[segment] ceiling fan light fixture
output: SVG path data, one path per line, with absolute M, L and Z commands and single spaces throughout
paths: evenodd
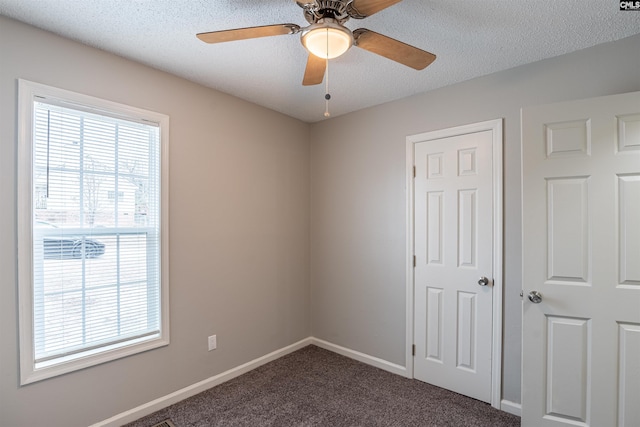
M 312 54 L 320 58 L 327 59 L 337 58 L 343 54 L 353 45 L 354 41 L 353 36 L 350 30 L 328 18 L 311 25 L 304 30 L 301 37 L 302 45 Z

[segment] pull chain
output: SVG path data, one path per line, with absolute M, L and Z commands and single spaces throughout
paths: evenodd
M 330 117 L 329 106 L 329 102 L 331 98 L 331 96 L 329 92 L 329 61 L 327 58 L 326 63 L 326 69 L 325 90 L 325 109 L 324 116 L 326 117 Z
M 325 89 L 325 108 L 324 117 L 330 117 L 329 106 L 329 101 L 331 98 L 329 91 L 329 31 L 327 28 L 327 35 L 326 39 L 327 43 L 326 50 L 327 54 L 326 61 L 326 68 Z

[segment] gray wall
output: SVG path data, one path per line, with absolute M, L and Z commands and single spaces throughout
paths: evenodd
M 640 36 L 510 70 L 326 121 L 312 126 L 257 106 L 106 53 L 43 32 L 0 16 L 0 343 L 0 425 L 9 427 L 46 425 L 72 427 L 103 420 L 312 335 L 400 365 L 405 364 L 405 139 L 407 135 L 501 117 L 505 119 L 505 294 L 504 398 L 520 402 L 520 298 L 521 246 L 519 110 L 520 106 L 640 90 Z M 16 241 L 16 132 L 17 78 L 22 78 L 164 113 L 171 117 L 170 163 L 170 198 L 171 346 L 19 388 L 18 383 Z M 206 336 L 217 333 L 219 350 L 206 352 Z
M 29 27 L 0 16 L 0 343 L 0 426 L 84 426 L 110 417 L 311 336 L 309 313 L 309 125 L 266 109 L 106 53 Z M 163 348 L 22 387 L 18 387 L 16 241 L 16 114 L 18 77 L 170 115 L 170 243 L 171 345 Z M 207 335 L 218 335 L 218 351 L 207 352 Z
M 606 95 L 640 90 L 640 35 L 630 38 L 494 74 L 315 124 L 311 130 L 311 239 L 312 329 L 315 337 L 401 365 L 405 365 L 405 249 L 406 245 L 405 142 L 408 135 L 504 117 L 504 335 L 503 398 L 520 403 L 521 281 L 521 228 L 520 107 L 525 106 Z M 415 77 L 429 78 L 428 71 Z

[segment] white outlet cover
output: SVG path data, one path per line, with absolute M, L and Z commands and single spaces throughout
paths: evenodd
M 217 347 L 217 339 L 216 335 L 213 335 L 208 337 L 208 350 L 211 351 L 216 349 Z

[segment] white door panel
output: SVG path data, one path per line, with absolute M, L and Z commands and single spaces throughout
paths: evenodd
M 493 131 L 479 131 L 471 133 L 417 142 L 414 147 L 416 172 L 414 184 L 414 248 L 416 259 L 414 282 L 415 345 L 414 374 L 416 378 L 487 402 L 491 402 L 492 320 L 492 287 L 477 285 L 481 276 L 493 277 L 493 178 L 492 155 Z
M 565 426 L 640 426 L 640 96 L 640 92 L 572 102 L 526 108 L 522 110 L 523 160 L 523 387 L 522 422 L 524 427 Z M 540 291 L 543 300 L 538 304 L 531 303 L 527 297 L 531 291 Z

